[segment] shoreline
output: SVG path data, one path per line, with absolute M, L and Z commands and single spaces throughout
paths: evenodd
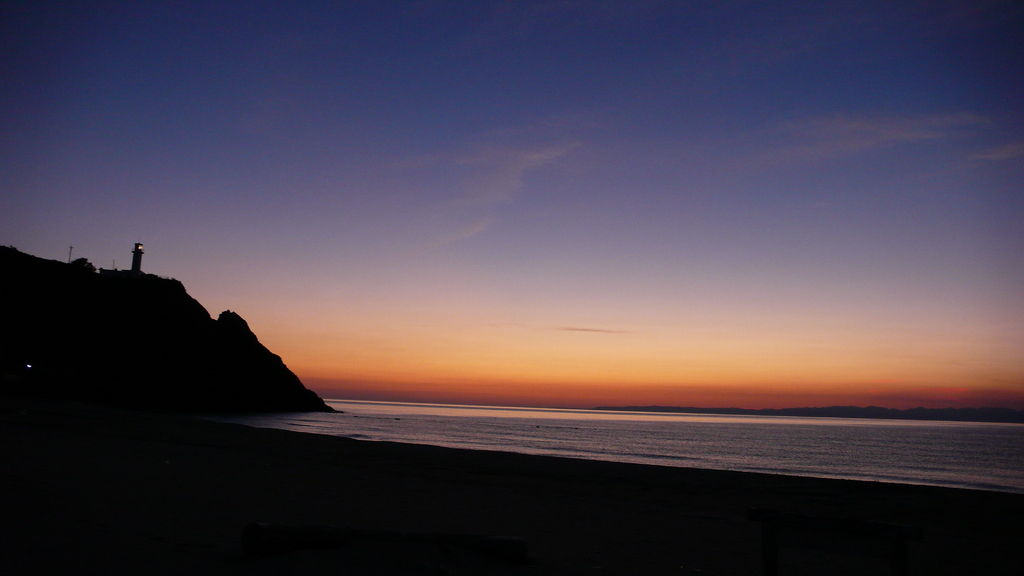
M 760 574 L 759 526 L 746 518 L 748 508 L 918 526 L 924 530 L 921 540 L 910 544 L 911 574 L 1015 574 L 1024 563 L 1024 551 L 1018 550 L 1024 509 L 1023 494 L 925 486 L 656 466 L 358 440 L 68 403 L 4 399 L 0 401 L 0 556 L 5 575 L 66 571 L 74 573 L 239 574 L 333 573 L 406 574 L 496 574 Z M 377 530 L 521 537 L 528 543 L 531 565 L 506 567 L 466 553 L 407 544 L 358 543 L 341 550 L 297 552 L 263 558 L 244 557 L 240 543 L 243 526 L 253 521 Z M 781 574 L 886 573 L 885 561 L 845 554 L 783 549 Z
M 1020 462 L 1024 429 L 1021 424 L 939 421 L 842 419 L 800 416 L 616 413 L 591 410 L 458 405 L 330 399 L 326 401 L 340 413 L 327 417 L 311 414 L 207 415 L 212 420 L 361 439 L 425 444 L 471 450 L 491 450 L 592 460 L 833 479 L 943 487 L 1024 494 L 1023 467 L 1009 467 L 1014 458 Z M 714 423 L 717 418 L 760 425 L 777 422 L 787 424 L 825 423 L 830 426 L 865 425 L 882 430 L 893 430 L 892 426 L 909 426 L 912 435 L 923 426 L 940 428 L 933 437 L 962 429 L 999 429 L 1015 436 L 995 442 L 990 438 L 974 438 L 969 447 L 962 444 L 958 449 L 968 455 L 954 458 L 944 453 L 944 444 L 924 440 L 925 451 L 911 448 L 923 439 L 898 434 L 909 443 L 893 451 L 884 447 L 852 457 L 845 456 L 846 467 L 831 466 L 803 459 L 806 449 L 794 453 L 774 449 L 798 438 L 782 438 L 770 445 L 746 441 L 745 451 L 764 455 L 746 459 L 742 453 L 727 450 L 706 458 L 708 439 L 731 445 L 745 442 L 731 436 L 702 436 L 693 428 L 656 436 L 661 441 L 669 441 L 674 437 L 695 439 L 691 446 L 661 446 L 635 450 L 629 440 L 596 446 L 562 435 L 531 439 L 534 424 L 557 423 L 556 427 L 586 427 L 594 415 L 600 420 L 615 419 L 622 414 L 626 420 L 691 422 Z M 487 418 L 511 418 L 507 422 L 527 421 L 510 425 L 502 435 L 494 435 L 486 428 L 478 431 L 472 418 L 454 426 L 455 436 L 432 433 L 436 425 L 446 429 L 449 424 L 486 413 Z M 362 426 L 363 418 L 405 421 Z M 508 434 L 520 439 L 509 443 Z M 560 415 L 549 421 L 551 413 Z M 634 431 L 622 430 L 628 436 Z M 588 438 L 588 432 L 578 436 Z

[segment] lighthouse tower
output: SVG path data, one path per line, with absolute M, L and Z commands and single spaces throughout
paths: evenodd
M 144 252 L 142 243 L 135 243 L 134 248 L 132 252 L 133 256 L 132 262 L 131 273 L 135 275 L 141 274 L 141 264 L 142 256 Z

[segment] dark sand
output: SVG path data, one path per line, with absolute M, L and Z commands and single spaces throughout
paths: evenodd
M 1024 495 L 912 486 L 631 465 L 369 442 L 68 404 L 0 399 L 0 574 L 33 574 L 759 574 L 759 525 L 746 519 L 747 506 L 920 526 L 924 537 L 910 546 L 911 574 L 1020 574 L 1024 568 Z M 409 544 L 355 543 L 342 550 L 297 552 L 251 559 L 240 552 L 242 527 L 254 520 L 287 524 L 319 524 L 368 529 L 516 536 L 526 538 L 533 561 L 526 566 L 508 566 L 456 549 Z M 782 549 L 780 574 L 888 574 L 887 561 L 844 554 Z

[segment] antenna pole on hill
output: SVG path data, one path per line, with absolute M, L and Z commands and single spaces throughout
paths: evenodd
M 68 261 L 69 265 L 71 262 L 71 258 L 72 254 L 73 246 L 69 246 L 69 250 Z

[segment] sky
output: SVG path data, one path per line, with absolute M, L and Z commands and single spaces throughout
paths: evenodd
M 100 267 L 128 268 L 133 242 L 144 242 L 143 271 L 178 279 L 213 314 L 234 309 L 308 386 L 327 398 L 537 406 L 658 405 L 752 408 L 835 405 L 1024 407 L 1024 5 L 1011 1 L 762 2 L 758 1 L 227 1 L 35 2 L 0 3 L 0 243 L 52 260 L 85 257 Z

